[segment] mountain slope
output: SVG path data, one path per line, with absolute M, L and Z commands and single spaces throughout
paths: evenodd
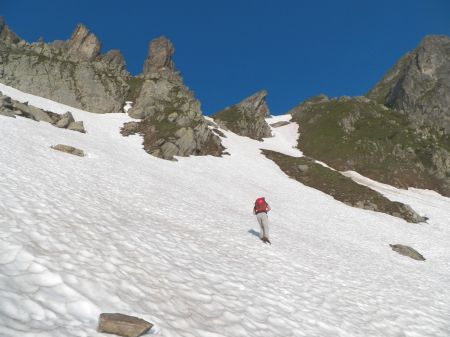
M 94 331 L 99 312 L 120 312 L 138 315 L 156 324 L 151 333 L 164 336 L 447 336 L 450 332 L 447 321 L 450 310 L 449 270 L 450 252 L 447 239 L 450 233 L 448 214 L 450 200 L 434 193 L 420 190 L 400 190 L 359 178 L 397 201 L 406 202 L 430 219 L 428 224 L 415 225 L 387 215 L 349 207 L 320 192 L 290 179 L 273 163 L 260 153 L 260 147 L 299 156 L 300 152 L 293 148 L 297 138 L 295 123 L 275 129 L 272 138 L 261 143 L 226 131 L 222 142 L 231 156 L 177 158 L 178 162 L 165 161 L 145 154 L 138 136 L 122 137 L 118 130 L 129 118 L 123 114 L 95 115 L 25 94 L 0 85 L 0 91 L 14 98 L 60 114 L 70 110 L 76 119 L 84 121 L 87 134 L 76 133 L 26 119 L 0 117 L 0 259 L 0 336 L 102 336 Z M 270 217 L 272 246 L 264 246 L 254 234 L 258 229 L 251 211 L 253 199 L 264 194 L 273 208 Z M 419 264 L 390 251 L 389 242 L 412 245 L 428 259 Z M 81 158 L 53 151 L 49 145 L 63 143 L 83 149 L 89 155 Z

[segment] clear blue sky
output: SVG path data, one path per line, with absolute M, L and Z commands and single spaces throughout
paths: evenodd
M 76 24 L 82 22 L 102 40 L 102 51 L 119 48 L 125 56 L 128 70 L 134 75 L 140 72 L 147 53 L 148 41 L 163 34 L 174 42 L 176 51 L 174 57 L 177 69 L 181 71 L 186 84 L 195 92 L 205 114 L 210 114 L 236 102 L 263 88 L 269 91 L 268 102 L 273 114 L 284 113 L 308 97 L 322 93 L 332 96 L 361 95 L 368 91 L 394 63 L 398 58 L 416 46 L 424 35 L 431 34 L 450 34 L 450 0 L 384 0 L 368 1 L 362 0 L 272 1 L 240 0 L 216 1 L 212 0 L 134 1 L 98 1 L 0 0 L 0 13 L 11 28 L 29 43 L 41 37 L 46 41 L 69 38 Z

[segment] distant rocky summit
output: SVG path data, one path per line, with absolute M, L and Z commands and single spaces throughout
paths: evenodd
M 172 60 L 174 48 L 171 42 L 166 37 L 160 37 L 150 42 L 147 60 L 145 60 L 143 74 L 137 78 L 134 90 L 135 104 L 128 112 L 130 116 L 141 120 L 140 121 L 127 123 L 122 130 L 122 134 L 126 136 L 131 134 L 140 133 L 144 139 L 144 149 L 152 155 L 166 159 L 174 159 L 174 156 L 205 155 L 220 156 L 224 149 L 218 136 L 209 129 L 208 124 L 200 111 L 200 102 L 195 99 L 193 92 L 186 87 Z
M 269 126 L 265 120 L 270 114 L 269 109 L 265 100 L 267 93 L 264 89 L 234 105 L 216 113 L 212 116 L 217 124 L 223 128 L 228 129 L 236 134 L 258 140 L 262 140 L 262 138 L 271 137 L 271 131 Z
M 402 57 L 384 77 L 366 96 L 393 109 L 404 112 L 415 127 L 428 126 L 450 134 L 450 38 L 446 36 L 427 36 L 421 42 L 416 49 Z
M 354 170 L 372 179 L 403 188 L 414 187 L 434 190 L 446 196 L 450 195 L 450 38 L 443 36 L 427 36 L 414 51 L 404 56 L 372 90 L 364 97 L 345 97 L 330 99 L 323 95 L 311 98 L 291 110 L 292 120 L 298 123 L 300 128 L 299 148 L 307 155 L 322 161 L 341 171 Z
M 99 40 L 84 25 L 78 25 L 68 41 L 55 41 L 51 43 L 37 42 L 30 44 L 21 39 L 6 26 L 2 18 L 0 18 L 0 82 L 26 92 L 89 111 L 99 113 L 120 112 L 130 90 L 131 77 L 125 68 L 125 62 L 119 51 L 115 50 L 110 51 L 105 54 L 100 54 L 101 46 Z

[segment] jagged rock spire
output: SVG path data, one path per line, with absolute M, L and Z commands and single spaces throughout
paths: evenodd
M 21 41 L 20 37 L 16 35 L 13 31 L 11 31 L 7 25 L 6 25 L 2 16 L 0 16 L 0 41 L 4 42 L 8 44 L 16 44 L 20 42 Z
M 237 134 L 259 140 L 263 138 L 271 136 L 271 131 L 269 126 L 264 119 L 269 116 L 270 112 L 265 99 L 267 95 L 267 90 L 261 90 L 240 102 L 213 115 L 214 120 L 223 128 L 231 130 Z
M 87 60 L 92 60 L 99 55 L 101 47 L 100 42 L 95 35 L 88 30 L 83 24 L 78 24 L 73 33 L 70 39 L 67 43 L 68 52 L 81 58 Z
M 162 69 L 174 70 L 174 64 L 172 60 L 172 56 L 174 52 L 174 47 L 170 40 L 163 36 L 160 37 L 155 39 L 150 42 L 148 50 L 148 55 L 144 65 L 144 76 L 148 77 L 147 76 L 153 73 L 157 72 Z

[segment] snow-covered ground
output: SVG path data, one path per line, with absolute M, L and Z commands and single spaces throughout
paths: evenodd
M 16 99 L 56 112 L 72 111 L 76 119 L 84 121 L 87 133 L 83 134 L 20 118 L 0 117 L 0 336 L 41 337 L 52 336 L 102 336 L 95 331 L 100 312 L 118 312 L 139 316 L 155 324 L 149 335 L 190 337 L 289 336 L 380 336 L 411 337 L 450 336 L 450 200 L 432 192 L 419 190 L 404 191 L 370 181 L 353 173 L 354 178 L 379 190 L 389 198 L 405 202 L 431 219 L 427 224 L 411 224 L 384 214 L 348 207 L 329 196 L 290 179 L 272 162 L 260 154 L 260 147 L 268 148 L 299 156 L 300 152 L 292 148 L 298 135 L 295 123 L 274 130 L 275 138 L 259 142 L 227 132 L 223 142 L 231 156 L 179 158 L 178 162 L 160 160 L 144 153 L 139 136 L 121 137 L 119 127 L 130 118 L 123 114 L 97 115 L 74 109 L 0 85 L 0 91 Z M 259 230 L 252 212 L 253 200 L 264 195 L 271 205 L 270 224 L 272 246 L 264 245 L 256 236 Z M 390 242 L 413 246 L 428 259 L 424 263 L 397 254 L 389 248 Z M 82 148 L 88 155 L 82 158 L 51 150 L 50 146 L 59 143 Z

